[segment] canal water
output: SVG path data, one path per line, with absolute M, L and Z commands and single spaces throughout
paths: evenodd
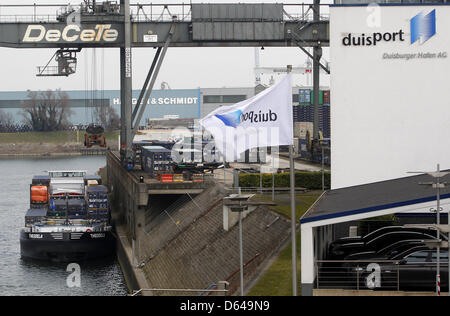
M 19 230 L 24 224 L 24 217 L 29 205 L 29 187 L 33 175 L 45 174 L 45 170 L 85 170 L 92 174 L 107 164 L 104 156 L 98 157 L 80 157 L 33 159 L 10 159 L 6 160 L 0 159 L 0 291 L 0 295 L 52 295 L 57 296 L 61 295 L 68 296 L 86 295 L 99 296 L 118 296 L 127 295 L 125 282 L 119 265 L 116 258 L 86 263 L 79 263 L 80 269 L 79 278 L 74 278 L 73 270 L 68 268 L 67 264 L 56 264 L 25 261 L 20 258 Z

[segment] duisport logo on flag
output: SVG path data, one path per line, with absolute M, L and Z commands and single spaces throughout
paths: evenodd
M 274 147 L 293 144 L 293 125 L 292 96 L 291 75 L 289 74 L 278 83 L 255 96 L 231 106 L 224 106 L 217 109 L 209 114 L 199 122 L 214 138 L 216 147 L 223 155 L 228 162 L 235 161 L 239 158 L 239 155 L 249 149 L 260 147 Z
M 423 11 L 415 16 L 410 20 L 411 34 L 411 45 L 417 41 L 422 44 L 432 37 L 432 36 L 436 34 L 436 11 L 435 9 L 425 15 Z

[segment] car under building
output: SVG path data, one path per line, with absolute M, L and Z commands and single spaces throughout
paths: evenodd
M 426 174 L 412 176 L 325 191 L 300 220 L 301 232 L 301 271 L 302 295 L 312 295 L 318 283 L 317 274 L 318 262 L 326 261 L 328 248 L 332 241 L 343 236 L 342 232 L 357 224 L 358 221 L 385 215 L 395 214 L 400 224 L 415 225 L 433 225 L 436 221 L 437 190 L 430 185 L 420 185 L 435 180 L 430 176 Z M 450 207 L 450 187 L 440 188 L 441 224 L 447 224 L 447 217 Z M 442 183 L 450 180 L 450 175 L 440 178 Z

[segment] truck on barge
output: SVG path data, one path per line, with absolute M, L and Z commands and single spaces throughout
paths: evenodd
M 49 171 L 47 176 L 35 176 L 30 187 L 30 207 L 25 216 L 25 227 L 20 230 L 20 241 L 21 255 L 23 259 L 43 260 L 57 262 L 75 262 L 106 257 L 113 255 L 115 250 L 115 239 L 112 229 L 107 188 L 101 184 L 101 178 L 97 176 L 90 176 L 84 171 Z

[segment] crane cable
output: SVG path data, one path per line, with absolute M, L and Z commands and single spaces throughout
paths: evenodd
M 91 110 L 91 124 L 95 124 L 99 122 L 94 121 L 98 118 L 98 115 L 95 115 L 97 109 L 95 105 L 96 105 L 95 102 L 97 98 L 97 53 L 96 48 L 92 48 L 92 54 L 91 75 L 91 96 L 90 100 Z
M 85 90 L 84 92 L 85 96 L 84 101 L 85 99 L 85 123 L 88 123 L 89 119 L 88 110 L 88 96 L 89 98 L 88 93 L 89 88 L 88 85 L 89 78 L 88 71 L 88 61 L 89 63 L 88 56 L 88 52 L 87 50 L 83 50 L 85 51 L 84 57 L 85 55 L 85 63 L 84 67 L 85 69 L 84 74 L 85 78 Z

